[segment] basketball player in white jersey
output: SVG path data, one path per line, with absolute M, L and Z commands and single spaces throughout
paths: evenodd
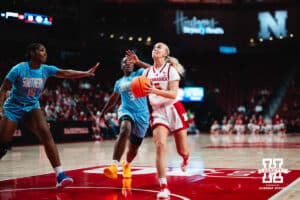
M 144 75 L 149 78 L 152 84 L 147 89 L 148 96 L 152 111 L 150 124 L 151 124 L 153 136 L 153 140 L 156 146 L 156 166 L 161 189 L 156 198 L 167 199 L 170 197 L 170 192 L 167 185 L 166 171 L 167 163 L 166 165 L 167 140 L 169 133 L 172 133 L 174 137 L 178 154 L 183 158 L 183 162 L 181 166 L 181 170 L 185 171 L 187 166 L 189 155 L 189 149 L 187 143 L 187 128 L 188 128 L 186 111 L 183 105 L 178 100 L 178 91 L 180 78 L 180 74 L 184 74 L 184 69 L 177 59 L 169 56 L 170 50 L 166 44 L 160 42 L 155 44 L 151 54 L 154 62 L 153 66 L 149 66 L 148 64 L 143 62 L 138 59 L 134 52 L 127 51 L 127 56 L 133 63 L 145 68 L 149 67 L 144 71 Z

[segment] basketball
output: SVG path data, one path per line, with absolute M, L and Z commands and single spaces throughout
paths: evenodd
M 138 76 L 136 77 L 131 81 L 130 86 L 131 91 L 134 97 L 137 98 L 143 97 L 147 95 L 145 91 L 146 85 L 151 83 L 150 82 L 149 79 L 145 76 Z

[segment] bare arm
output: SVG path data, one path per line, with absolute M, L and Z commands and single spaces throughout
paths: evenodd
M 116 104 L 120 96 L 121 95 L 115 92 L 113 92 L 110 97 L 108 101 L 103 108 L 101 112 L 100 118 L 103 118 L 108 111 Z
M 12 83 L 8 80 L 5 78 L 1 86 L 0 91 L 0 112 L 2 112 L 3 108 L 3 104 L 8 90 L 9 91 L 11 89 L 12 85 Z
M 167 98 L 172 99 L 176 99 L 178 91 L 179 85 L 179 81 L 177 80 L 173 81 L 169 81 L 168 88 L 168 90 L 164 90 L 158 89 L 153 86 L 150 85 L 147 89 L 148 90 L 146 90 L 149 95 L 150 93 L 154 94 Z
M 86 77 L 95 76 L 95 72 L 97 69 L 99 65 L 99 63 L 95 63 L 97 64 L 93 66 L 93 67 L 86 71 L 82 71 L 67 69 L 69 70 L 59 69 L 56 75 L 55 76 L 55 77 L 62 78 L 79 78 Z
M 140 60 L 134 51 L 130 50 L 127 50 L 126 52 L 126 56 L 128 60 L 128 63 L 138 65 L 138 66 L 143 68 L 145 69 L 151 67 L 151 65 Z

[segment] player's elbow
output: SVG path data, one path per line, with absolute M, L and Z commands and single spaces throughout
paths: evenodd
M 59 70 L 56 75 L 57 78 L 72 78 L 72 71 L 70 70 Z
M 176 99 L 177 97 L 177 93 L 172 93 L 170 96 L 171 99 Z

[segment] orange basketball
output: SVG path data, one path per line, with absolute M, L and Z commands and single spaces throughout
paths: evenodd
M 135 98 L 138 98 L 143 97 L 147 95 L 145 91 L 146 85 L 146 84 L 150 84 L 150 83 L 149 79 L 145 76 L 139 76 L 135 77 L 131 82 L 130 87 L 132 93 Z

